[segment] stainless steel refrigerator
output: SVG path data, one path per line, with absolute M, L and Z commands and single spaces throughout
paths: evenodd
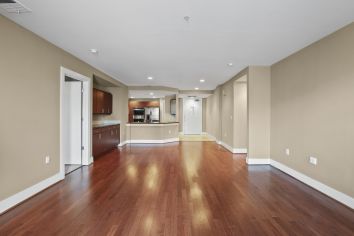
M 160 111 L 159 107 L 145 107 L 145 122 L 150 122 L 155 123 L 160 122 Z

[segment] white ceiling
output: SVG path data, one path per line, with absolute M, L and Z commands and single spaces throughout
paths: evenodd
M 161 90 L 129 90 L 129 97 L 132 98 L 147 98 L 151 99 L 156 98 L 162 98 L 166 96 L 175 95 L 176 93 L 176 92 Z
M 198 87 L 202 89 L 212 89 L 227 80 L 248 65 L 269 65 L 354 21 L 354 0 L 180 0 L 102 0 L 98 1 L 76 0 L 20 0 L 34 12 L 17 15 L 13 14 L 9 15 L 2 10 L 0 12 L 16 22 L 76 56 L 128 85 L 159 85 L 187 89 Z M 88 51 L 92 48 L 98 48 L 98 55 L 93 55 Z M 187 15 L 191 17 L 189 24 L 183 19 Z M 147 76 L 154 76 L 154 81 L 146 80 Z M 206 80 L 202 85 L 198 80 L 202 78 Z M 232 62 L 234 67 L 228 67 L 227 62 Z

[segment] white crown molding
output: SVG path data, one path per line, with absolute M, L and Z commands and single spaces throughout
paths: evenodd
M 26 189 L 15 194 L 1 201 L 0 202 L 0 214 L 21 203 L 27 199 L 40 192 L 51 186 L 56 183 L 64 179 L 61 173 L 58 173 L 30 187 L 26 188 Z

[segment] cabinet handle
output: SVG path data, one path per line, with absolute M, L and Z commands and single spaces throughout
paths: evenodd
M 99 134 L 99 139 L 101 139 L 101 134 Z
M 102 110 L 102 113 L 104 113 L 104 107 Z

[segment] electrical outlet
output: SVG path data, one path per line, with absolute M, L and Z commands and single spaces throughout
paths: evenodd
M 310 164 L 317 165 L 318 161 L 316 157 L 314 157 L 310 156 L 309 159 Z
M 288 148 L 286 148 L 285 151 L 286 156 L 290 156 L 290 149 Z
M 169 130 L 169 134 L 171 134 L 171 130 Z
M 230 114 L 230 120 L 234 119 L 233 118 L 232 114 L 231 116 Z
M 49 164 L 50 162 L 50 156 L 46 156 L 45 159 L 45 164 Z

